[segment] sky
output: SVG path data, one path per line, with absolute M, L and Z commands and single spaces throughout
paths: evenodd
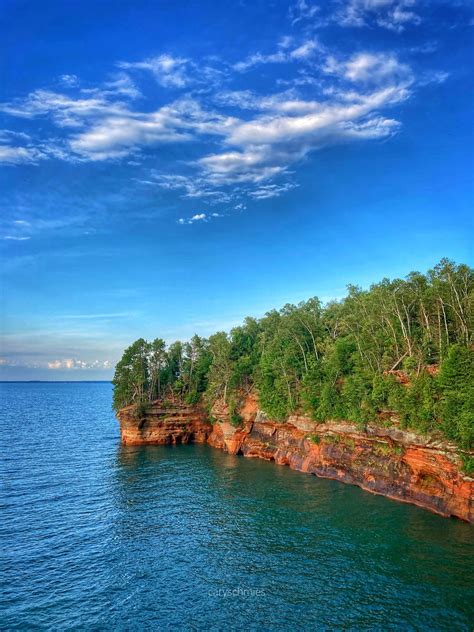
M 426 271 L 444 257 L 472 265 L 473 80 L 474 14 L 469 0 L 342 0 L 252 1 L 69 0 L 0 0 L 0 173 L 1 321 L 0 380 L 73 380 L 110 379 L 123 348 L 139 337 L 175 340 L 232 328 L 248 315 L 260 317 L 267 311 L 317 295 L 325 302 L 343 297 L 349 282 L 366 288 L 385 277 L 403 277 L 413 270 Z

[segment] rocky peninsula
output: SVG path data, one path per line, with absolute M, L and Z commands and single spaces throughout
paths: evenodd
M 291 415 L 283 422 L 271 420 L 260 410 L 257 397 L 251 393 L 242 398 L 239 408 L 240 423 L 237 427 L 232 423 L 228 405 L 221 401 L 215 401 L 210 414 L 202 404 L 189 405 L 175 401 L 154 401 L 144 416 L 137 418 L 134 406 L 124 407 L 118 412 L 122 444 L 127 445 L 152 445 L 192 443 L 205 443 L 233 454 L 265 459 L 298 471 L 355 485 L 367 491 L 421 507 L 446 517 L 452 516 L 474 523 L 474 479 L 462 472 L 458 446 L 439 438 L 428 437 L 397 428 L 396 422 L 385 427 L 368 424 L 363 431 L 356 424 L 340 421 L 318 423 L 303 415 Z
M 371 492 L 417 505 L 446 516 L 473 522 L 474 468 L 474 274 L 473 268 L 444 259 L 425 274 L 411 272 L 406 279 L 385 279 L 365 290 L 351 285 L 345 298 L 323 304 L 317 297 L 269 311 L 260 319 L 249 317 L 229 332 L 219 331 L 206 338 L 195 335 L 189 341 L 167 344 L 161 337 L 148 342 L 141 337 L 125 350 L 115 369 L 113 405 L 119 417 L 123 444 L 154 444 L 204 442 L 234 454 L 262 458 L 298 470 L 360 486 Z

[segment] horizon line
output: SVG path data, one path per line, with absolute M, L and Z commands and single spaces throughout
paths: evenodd
M 37 379 L 33 380 L 0 380 L 0 383 L 112 383 L 112 380 L 40 380 Z

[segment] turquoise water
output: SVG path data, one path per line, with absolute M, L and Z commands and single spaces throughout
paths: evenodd
M 111 385 L 102 383 L 26 384 L 1 384 L 2 408 L 0 422 L 1 452 L 1 629 L 44 630 L 203 630 L 243 629 L 254 630 L 471 630 L 474 622 L 473 551 L 474 530 L 469 525 L 363 492 L 356 488 L 302 474 L 266 462 L 231 456 L 207 446 L 151 447 L 121 447 L 117 423 L 110 409 Z

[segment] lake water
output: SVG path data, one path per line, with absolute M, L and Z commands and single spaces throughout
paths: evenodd
M 117 423 L 111 410 L 111 385 L 104 383 L 14 383 L 1 385 L 1 566 L 0 629 L 45 630 L 214 630 L 235 629 L 258 630 L 471 630 L 474 623 L 474 528 L 456 519 L 444 519 L 420 509 L 377 497 L 353 487 L 299 473 L 266 462 L 229 455 L 207 446 L 149 447 L 121 447 Z

